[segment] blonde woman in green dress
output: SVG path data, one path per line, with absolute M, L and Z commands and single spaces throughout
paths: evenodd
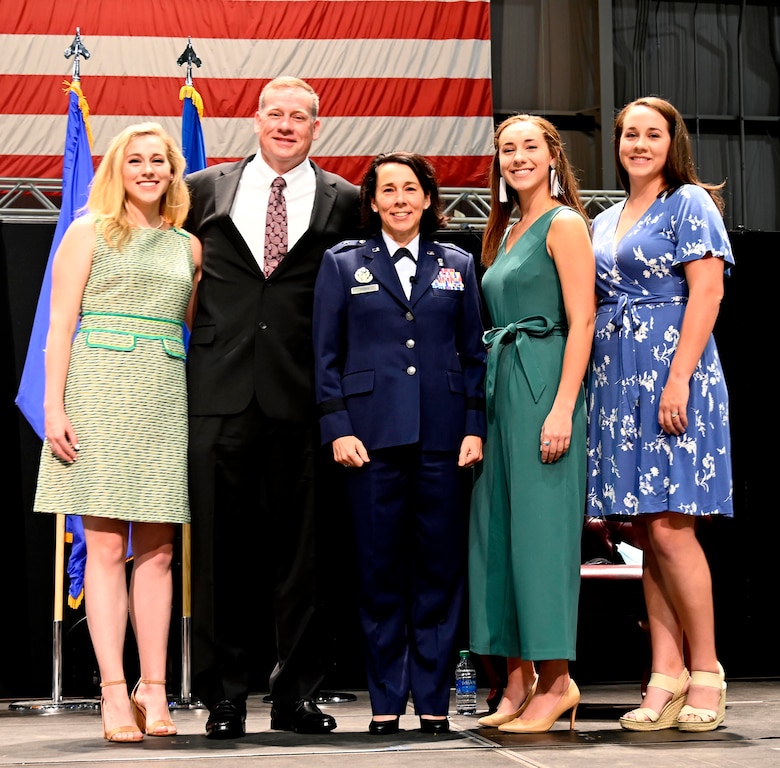
M 176 524 L 190 522 L 187 489 L 187 413 L 183 325 L 192 316 L 201 266 L 201 243 L 181 228 L 189 208 L 189 194 L 183 179 L 185 160 L 179 148 L 157 122 L 128 126 L 112 141 L 95 174 L 84 215 L 73 221 L 64 236 L 53 261 L 50 321 L 45 360 L 45 431 L 34 508 L 36 512 L 82 515 L 87 550 L 84 581 L 87 622 L 101 677 L 101 710 L 104 738 L 116 742 L 139 742 L 147 735 L 170 736 L 177 732 L 170 717 L 165 686 L 166 659 L 173 593 L 171 565 Z M 139 651 L 141 678 L 129 696 L 122 661 L 129 614 Z M 132 577 L 127 585 L 126 556 L 130 537 L 133 556 Z

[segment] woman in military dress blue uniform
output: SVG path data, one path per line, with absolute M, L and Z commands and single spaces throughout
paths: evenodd
M 366 240 L 345 241 L 325 253 L 316 285 L 314 310 L 315 380 L 323 444 L 332 443 L 334 460 L 348 468 L 345 478 L 357 545 L 359 607 L 366 648 L 367 675 L 373 715 L 368 731 L 374 734 L 396 733 L 410 695 L 423 732 L 440 733 L 448 730 L 447 712 L 465 575 L 469 493 L 473 474 L 468 469 L 481 460 L 485 427 L 483 383 L 485 364 L 479 294 L 473 255 L 455 246 L 427 239 L 445 223 L 433 168 L 424 157 L 398 151 L 375 157 L 361 184 L 362 223 L 375 235 Z

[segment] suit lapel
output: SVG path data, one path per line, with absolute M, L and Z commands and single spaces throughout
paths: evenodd
M 309 250 L 317 245 L 316 241 L 327 228 L 328 222 L 336 202 L 338 195 L 335 185 L 327 182 L 324 178 L 322 172 L 314 162 L 310 163 L 314 169 L 316 181 L 314 203 L 308 228 L 286 256 L 294 256 L 298 250 Z M 284 258 L 277 269 L 283 269 L 286 258 Z
M 242 173 L 246 165 L 254 156 L 250 156 L 235 164 L 228 170 L 217 177 L 214 182 L 214 190 L 215 212 L 227 237 L 238 253 L 258 272 L 262 275 L 262 271 L 249 247 L 236 227 L 230 215 L 231 210 L 237 193 Z

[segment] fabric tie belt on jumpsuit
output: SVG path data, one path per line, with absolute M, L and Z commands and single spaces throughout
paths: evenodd
M 529 337 L 541 338 L 551 335 L 565 335 L 565 328 L 559 323 L 555 323 L 543 316 L 527 317 L 501 328 L 493 328 L 484 332 L 482 339 L 485 346 L 489 349 L 486 378 L 486 397 L 488 414 L 493 414 L 495 405 L 495 389 L 500 356 L 507 350 L 513 340 L 520 366 L 528 383 L 534 402 L 538 402 L 546 386 L 547 382 L 537 363 Z

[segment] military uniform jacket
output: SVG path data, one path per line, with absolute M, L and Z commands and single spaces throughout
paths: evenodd
M 420 240 L 416 278 L 408 301 L 382 237 L 346 241 L 325 252 L 316 285 L 314 314 L 315 386 L 323 444 L 345 435 L 355 435 L 370 450 L 419 443 L 423 450 L 458 450 L 465 435 L 485 436 L 484 393 L 485 353 L 478 286 L 473 255 L 453 245 Z

